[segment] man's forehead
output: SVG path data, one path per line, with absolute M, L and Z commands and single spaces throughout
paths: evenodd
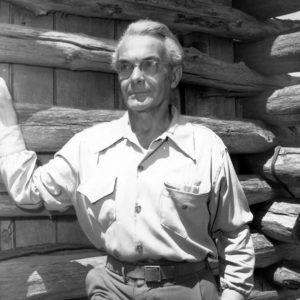
M 152 57 L 156 57 L 163 60 L 166 56 L 166 51 L 164 43 L 161 39 L 152 36 L 146 35 L 135 35 L 133 36 L 129 36 L 124 39 L 121 44 L 119 48 L 118 55 L 118 60 L 138 60 L 147 58 Z

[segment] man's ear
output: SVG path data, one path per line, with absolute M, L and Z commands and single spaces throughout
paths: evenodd
M 171 88 L 175 88 L 178 84 L 182 77 L 182 66 L 175 66 L 172 68 L 171 79 Z

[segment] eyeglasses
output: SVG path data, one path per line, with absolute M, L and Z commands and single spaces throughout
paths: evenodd
M 144 75 L 148 76 L 152 76 L 156 74 L 157 73 L 160 62 L 158 60 L 152 59 L 145 59 L 138 63 L 132 63 L 128 61 L 119 61 L 117 64 L 117 71 L 120 79 L 126 79 L 130 77 L 135 67 L 138 66 L 140 70 Z

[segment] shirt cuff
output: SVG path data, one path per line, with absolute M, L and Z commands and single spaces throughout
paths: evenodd
M 13 125 L 1 130 L 0 135 L 0 157 L 6 156 L 17 152 L 22 152 L 20 151 L 26 150 L 26 148 L 22 133 L 19 125 Z

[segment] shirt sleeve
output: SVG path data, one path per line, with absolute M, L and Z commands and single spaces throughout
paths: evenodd
M 30 209 L 36 209 L 43 205 L 50 210 L 64 211 L 72 205 L 72 197 L 77 184 L 76 166 L 72 163 L 76 161 L 75 157 L 76 153 L 76 143 L 74 137 L 49 163 L 37 168 L 37 156 L 35 152 L 26 150 L 25 144 L 19 126 L 12 126 L 2 131 L 0 138 L 0 171 L 2 179 L 9 193 L 17 205 L 23 208 Z
M 254 250 L 249 230 L 247 223 L 252 222 L 252 217 L 247 200 L 238 179 L 226 148 L 222 158 L 221 165 L 214 184 L 214 190 L 212 216 L 213 221 L 212 228 L 212 234 L 215 238 L 219 257 L 219 269 L 221 288 L 224 289 L 226 288 L 233 289 L 244 295 L 249 295 L 253 287 L 253 274 L 255 259 Z

